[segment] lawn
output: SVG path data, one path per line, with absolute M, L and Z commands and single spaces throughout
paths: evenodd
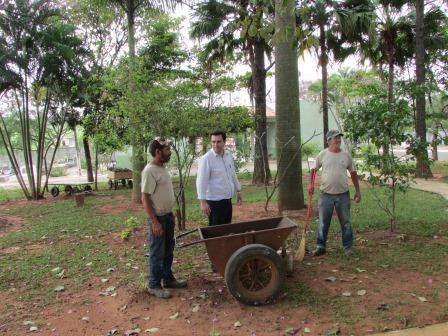
M 144 295 L 147 257 L 145 216 L 141 207 L 130 205 L 130 189 L 109 190 L 105 189 L 86 197 L 84 207 L 76 207 L 73 198 L 62 196 L 37 202 L 17 200 L 17 191 L 0 193 L 4 201 L 0 205 L 0 263 L 0 298 L 4 303 L 0 308 L 0 331 L 10 335 L 25 334 L 30 327 L 22 324 L 29 320 L 41 330 L 49 333 L 53 329 L 73 335 L 90 334 L 106 334 L 116 327 L 120 331 L 137 326 L 141 329 L 157 326 L 161 335 L 183 335 L 187 327 L 200 335 L 227 330 L 237 319 L 242 325 L 229 334 L 283 335 L 291 328 L 302 335 L 306 327 L 314 335 L 324 334 L 328 331 L 339 331 L 342 335 L 361 334 L 448 321 L 448 258 L 448 202 L 437 195 L 413 190 L 399 195 L 397 231 L 391 233 L 385 216 L 378 207 L 373 193 L 381 195 L 379 190 L 363 188 L 361 204 L 352 204 L 352 222 L 356 234 L 355 255 L 349 260 L 342 255 L 339 229 L 336 219 L 331 227 L 327 255 L 318 259 L 307 256 L 303 262 L 295 265 L 294 277 L 288 279 L 285 294 L 271 306 L 253 308 L 242 306 L 227 293 L 223 279 L 210 272 L 209 260 L 202 244 L 176 251 L 175 269 L 177 274 L 189 280 L 188 294 L 180 294 L 168 302 L 160 302 Z M 264 188 L 247 185 L 249 180 L 244 183 L 244 205 L 240 208 L 235 207 L 237 220 L 246 220 L 276 214 L 274 198 L 269 214 L 264 213 Z M 187 189 L 188 229 L 205 224 L 205 218 L 200 214 L 192 180 Z M 316 221 L 314 217 L 307 240 L 308 250 L 313 249 Z M 291 217 L 301 226 L 303 222 L 303 212 Z M 176 322 L 168 318 L 177 311 L 182 317 Z M 191 312 L 193 303 L 201 306 L 200 312 Z M 155 304 L 159 308 L 147 311 L 148 306 Z M 293 235 L 289 241 L 293 250 L 295 240 Z M 84 315 L 89 316 L 89 323 L 83 323 Z

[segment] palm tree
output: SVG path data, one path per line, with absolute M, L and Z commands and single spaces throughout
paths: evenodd
M 327 147 L 327 142 L 325 137 L 328 130 L 329 100 L 328 102 L 328 68 L 329 57 L 332 53 L 336 60 L 341 61 L 351 54 L 355 53 L 356 49 L 354 45 L 368 32 L 371 26 L 373 9 L 365 0 L 340 2 L 332 0 L 305 0 L 302 5 L 303 23 L 311 31 L 318 30 L 318 43 L 316 46 L 316 52 L 319 58 L 319 64 L 321 68 L 322 83 L 321 92 L 321 99 L 323 118 L 323 139 L 324 147 Z
M 403 67 L 409 59 L 413 57 L 412 36 L 412 22 L 406 10 L 406 0 L 392 0 L 380 1 L 374 0 L 373 3 L 375 7 L 374 28 L 368 39 L 361 42 L 360 48 L 360 52 L 363 59 L 367 59 L 382 72 L 383 66 L 387 65 L 387 84 L 388 102 L 389 108 L 393 101 L 394 97 L 394 88 L 395 66 Z
M 253 183 L 258 184 L 268 184 L 271 179 L 267 153 L 266 99 L 266 81 L 265 54 L 270 54 L 271 49 L 268 43 L 269 38 L 273 31 L 273 26 L 266 21 L 266 13 L 272 12 L 272 7 L 261 1 L 240 1 L 234 0 L 226 2 L 214 0 L 209 0 L 198 5 L 194 14 L 195 21 L 192 22 L 191 36 L 198 39 L 209 38 L 209 42 L 205 46 L 204 51 L 210 61 L 218 59 L 222 61 L 233 57 L 238 50 L 243 52 L 248 59 L 251 69 L 250 90 L 253 94 L 255 105 L 255 134 L 256 138 Z
M 301 144 L 300 129 L 300 121 L 298 75 L 297 52 L 295 43 L 296 39 L 295 34 L 296 26 L 293 0 L 276 0 L 275 7 L 275 24 L 277 33 L 274 52 L 276 65 L 275 77 L 276 116 L 277 142 L 276 140 L 279 192 L 279 211 L 287 210 L 300 209 L 304 207 L 304 199 L 302 183 L 302 171 L 300 159 L 300 148 Z

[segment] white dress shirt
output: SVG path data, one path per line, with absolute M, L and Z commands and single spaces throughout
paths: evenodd
M 219 155 L 211 148 L 200 160 L 198 170 L 196 184 L 198 199 L 216 201 L 226 199 L 231 199 L 235 194 L 241 190 L 241 186 L 236 174 L 235 167 L 232 155 L 229 151 L 225 150 L 223 156 Z

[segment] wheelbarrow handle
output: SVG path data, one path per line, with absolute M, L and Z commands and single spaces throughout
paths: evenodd
M 179 235 L 175 237 L 176 244 L 175 245 L 176 248 L 182 248 L 196 244 L 200 243 L 204 240 L 202 239 L 185 244 L 183 243 L 178 243 L 178 239 L 186 236 L 198 231 L 198 229 L 194 229 L 189 231 L 188 231 Z

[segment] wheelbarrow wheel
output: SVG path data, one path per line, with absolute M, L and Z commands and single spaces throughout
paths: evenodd
M 225 280 L 230 293 L 239 301 L 248 305 L 261 305 L 269 303 L 279 294 L 284 285 L 286 274 L 281 257 L 271 248 L 261 244 L 251 244 L 242 247 L 233 253 L 226 264 L 225 273 Z

